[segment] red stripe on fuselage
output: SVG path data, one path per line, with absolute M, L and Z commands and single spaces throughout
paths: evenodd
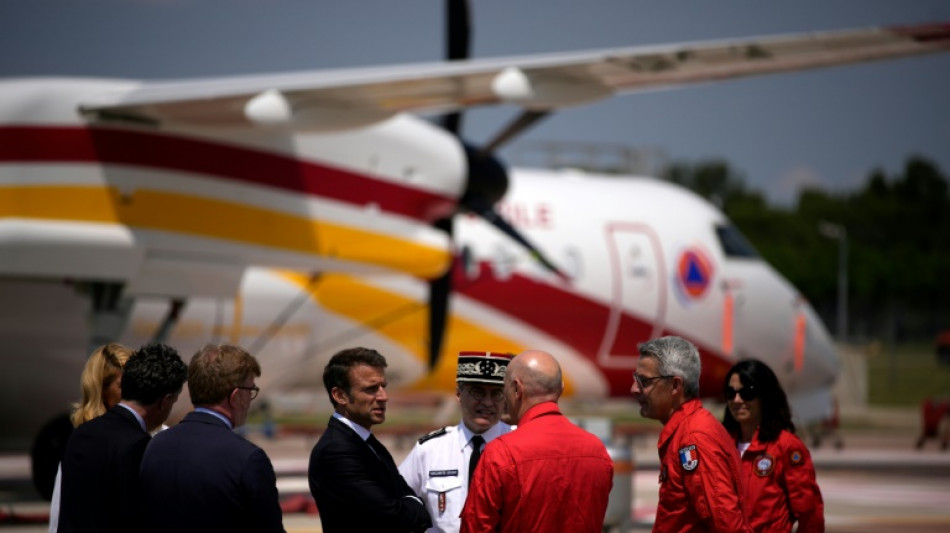
M 221 178 L 339 201 L 360 206 L 375 204 L 383 211 L 427 222 L 440 218 L 453 209 L 457 202 L 452 198 L 296 158 L 243 147 L 156 133 L 92 127 L 0 126 L 0 161 L 13 162 L 59 163 L 64 162 L 115 164 L 192 173 Z
M 461 269 L 457 269 L 454 283 L 457 292 L 513 317 L 565 343 L 595 364 L 608 383 L 610 397 L 630 396 L 632 381 L 632 369 L 609 368 L 599 365 L 596 359 L 604 334 L 610 310 L 606 306 L 577 294 L 515 273 L 505 280 L 498 279 L 492 274 L 490 265 L 482 263 L 477 279 L 466 278 Z M 708 397 L 717 397 L 722 387 L 726 373 L 731 366 L 719 353 L 690 339 L 699 348 L 703 364 L 700 380 L 701 391 Z M 637 344 L 648 340 L 654 325 L 640 318 L 623 313 L 612 353 L 638 355 Z M 689 338 L 689 334 L 665 329 L 661 335 L 677 335 Z

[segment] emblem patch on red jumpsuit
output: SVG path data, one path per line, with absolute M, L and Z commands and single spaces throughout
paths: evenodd
M 680 458 L 682 467 L 686 470 L 689 471 L 696 469 L 699 463 L 698 453 L 695 445 L 690 445 L 680 449 L 678 453 Z
M 774 465 L 774 458 L 768 454 L 761 454 L 755 458 L 754 465 L 755 474 L 762 477 L 768 476 L 772 472 Z
M 790 464 L 794 466 L 798 466 L 804 463 L 804 457 L 802 452 L 798 450 L 792 450 L 789 455 Z

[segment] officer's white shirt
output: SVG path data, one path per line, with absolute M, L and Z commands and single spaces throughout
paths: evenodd
M 432 519 L 433 525 L 429 532 L 450 532 L 457 533 L 460 529 L 460 517 L 468 490 L 468 465 L 472 450 L 470 443 L 474 433 L 462 424 L 431 433 L 419 440 L 399 467 L 399 471 L 416 494 L 422 498 Z M 500 422 L 482 434 L 486 444 L 498 437 L 512 430 L 512 426 Z

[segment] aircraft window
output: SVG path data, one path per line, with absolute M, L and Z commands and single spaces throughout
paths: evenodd
M 730 225 L 717 225 L 716 230 L 719 241 L 724 253 L 728 257 L 753 258 L 760 258 L 759 254 L 741 233 L 738 229 Z

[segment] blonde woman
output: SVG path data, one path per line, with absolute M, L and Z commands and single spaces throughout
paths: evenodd
M 81 401 L 73 406 L 73 411 L 70 418 L 74 428 L 101 415 L 121 401 L 121 378 L 122 368 L 131 355 L 132 350 L 120 344 L 111 343 L 98 348 L 88 359 L 81 376 Z
M 70 417 L 73 428 L 104 414 L 107 410 L 119 403 L 121 399 L 121 379 L 122 369 L 132 353 L 132 349 L 117 343 L 110 343 L 96 349 L 87 360 L 80 379 L 81 401 L 73 405 L 73 410 Z M 50 533 L 56 533 L 58 526 L 61 483 L 61 469 L 58 468 L 53 492 L 50 513 Z

